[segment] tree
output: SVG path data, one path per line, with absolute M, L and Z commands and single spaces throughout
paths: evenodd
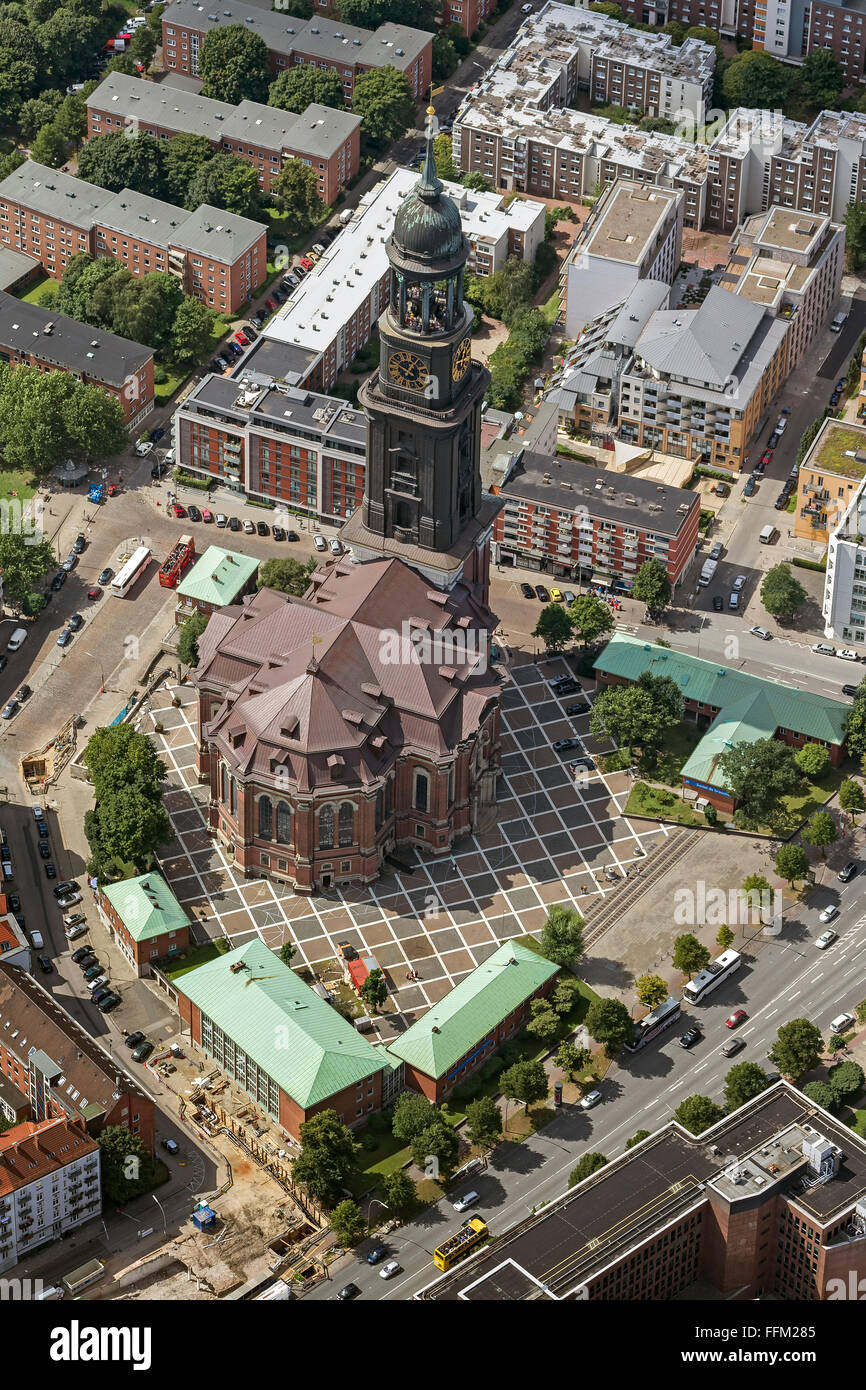
M 807 844 L 821 848 L 822 859 L 826 859 L 826 847 L 838 840 L 838 830 L 835 822 L 830 812 L 826 810 L 819 810 L 813 814 L 802 831 L 802 838 Z
M 584 647 L 613 630 L 614 620 L 610 605 L 594 595 L 587 593 L 578 596 L 568 609 L 574 631 L 579 634 Z
M 815 48 L 805 57 L 799 70 L 796 88 L 802 99 L 816 112 L 829 108 L 837 107 L 839 97 L 845 85 L 844 72 L 831 48 Z
M 389 1209 L 399 1214 L 404 1213 L 414 1206 L 416 1199 L 416 1186 L 405 1171 L 398 1169 L 393 1172 L 385 1175 L 382 1179 L 382 1186 L 386 1203 Z
M 489 1095 L 470 1102 L 467 1107 L 467 1135 L 472 1144 L 483 1149 L 491 1148 L 500 1140 L 502 1129 L 502 1116 L 501 1109 Z
M 192 616 L 181 624 L 181 631 L 178 639 L 177 652 L 179 658 L 184 664 L 194 667 L 198 664 L 198 639 L 206 628 L 209 616 L 197 610 Z
M 803 586 L 794 576 L 789 566 L 785 564 L 777 564 L 767 571 L 760 592 L 762 602 L 767 612 L 779 618 L 793 618 L 806 601 L 808 596 Z
M 432 67 L 434 79 L 441 81 L 450 77 L 458 65 L 459 57 L 452 41 L 444 35 L 435 35 L 432 44 Z
M 853 815 L 866 809 L 866 799 L 861 784 L 851 779 L 846 779 L 841 784 L 839 790 L 839 802 L 842 810 L 852 815 L 852 824 L 856 824 Z
M 272 184 L 272 194 L 285 219 L 287 235 L 294 236 L 307 231 L 319 221 L 324 214 L 325 206 L 318 192 L 318 180 L 314 170 L 297 159 L 287 159 L 277 177 Z
M 540 1041 L 549 1044 L 553 1042 L 559 1030 L 559 1018 L 546 998 L 533 999 L 530 1005 L 530 1016 L 525 1025 L 526 1032 Z
M 735 1110 L 763 1092 L 771 1084 L 768 1075 L 757 1063 L 747 1061 L 735 1065 L 728 1071 L 724 1085 L 724 1099 L 728 1111 Z
M 200 166 L 192 181 L 185 204 L 194 208 L 206 203 L 246 218 L 255 219 L 262 215 L 263 197 L 259 186 L 257 169 L 234 154 L 221 152 L 213 155 L 210 160 Z
M 82 758 L 90 777 L 97 801 L 106 793 L 125 786 L 134 787 L 142 796 L 152 800 L 161 797 L 162 784 L 167 774 L 165 765 L 158 756 L 152 739 L 126 723 L 97 728 L 87 741 Z
M 59 91 L 49 89 L 23 103 L 18 120 L 18 125 L 23 139 L 28 143 L 34 140 L 42 127 L 53 121 L 63 100 L 63 94 Z
M 367 1223 L 357 1203 L 350 1199 L 344 1199 L 333 1209 L 330 1219 L 330 1226 L 340 1243 L 345 1246 L 352 1246 L 362 1239 L 367 1232 Z
M 848 1060 L 841 1063 L 832 1070 L 829 1077 L 829 1084 L 835 1096 L 841 1104 L 850 1101 L 862 1090 L 864 1083 L 864 1072 L 862 1067 L 853 1060 Z
M 832 1113 L 837 1108 L 838 1099 L 831 1085 L 822 1081 L 815 1080 L 807 1083 L 802 1088 L 802 1093 L 810 1100 Z
M 762 875 L 755 873 L 745 878 L 739 890 L 739 895 L 746 909 L 754 908 L 759 912 L 763 909 L 763 905 L 768 901 L 771 893 L 771 886 L 768 880 Z
M 547 648 L 553 651 L 560 651 L 571 639 L 573 634 L 570 620 L 567 612 L 559 603 L 548 603 L 541 611 L 533 635 L 543 640 Z
M 90 63 L 109 35 L 117 31 L 110 27 L 106 33 L 103 20 L 91 12 L 92 7 L 81 5 L 63 5 L 38 27 L 38 41 L 51 75 L 52 85 L 64 87 L 75 80 L 78 74 Z
M 693 934 L 687 933 L 676 937 L 672 957 L 672 964 L 675 969 L 685 974 L 690 978 L 697 972 L 705 968 L 710 959 L 710 952 Z
M 601 998 L 593 1001 L 586 1012 L 585 1025 L 590 1036 L 603 1045 L 608 1057 L 614 1057 L 624 1045 L 632 1040 L 634 1029 L 629 1009 L 620 1001 L 608 998 Z
M 134 1134 L 124 1126 L 110 1125 L 102 1129 L 97 1137 L 97 1142 L 100 1152 L 100 1162 L 103 1191 L 108 1198 L 118 1204 L 123 1205 L 147 1189 L 152 1172 L 152 1158 L 140 1136 Z
M 645 1139 L 650 1136 L 651 1131 L 643 1129 L 639 1129 L 626 1143 L 625 1148 L 628 1150 L 634 1147 Z
M 581 1157 L 578 1163 L 571 1171 L 568 1182 L 569 1189 L 575 1186 L 608 1164 L 608 1159 L 602 1154 L 598 1152 L 585 1152 Z
M 294 944 L 288 941 L 284 941 L 280 948 L 279 957 L 282 963 L 287 966 L 291 966 L 291 962 L 296 954 L 296 948 Z
M 164 178 L 166 197 L 180 206 L 187 206 L 192 186 L 200 169 L 215 158 L 212 144 L 205 136 L 188 133 L 179 133 L 166 142 L 164 153 Z M 299 68 L 294 71 L 307 70 Z
M 303 114 L 309 105 L 315 103 L 336 109 L 343 109 L 344 90 L 340 75 L 335 69 L 321 70 L 309 64 L 298 64 L 281 72 L 270 86 L 268 98 L 268 105 L 297 114 Z
M 523 1060 L 515 1063 L 500 1074 L 500 1086 L 502 1093 L 506 1098 L 515 1100 L 523 1103 L 527 1112 L 530 1104 L 546 1099 L 550 1087 L 542 1062 Z
M 7 19 L 0 16 L 0 122 L 5 128 L 15 124 L 24 101 L 36 92 L 44 67 L 44 59 L 34 34 L 24 23 L 20 23 L 10 15 Z M 8 13 L 8 5 L 3 8 Z
M 846 267 L 853 272 L 859 271 L 866 262 L 866 202 L 860 201 L 848 203 L 844 218 L 846 237 Z M 2 106 L 2 96 L 0 96 L 0 106 Z
M 310 1194 L 323 1203 L 330 1204 L 338 1197 L 356 1167 L 355 1142 L 350 1132 L 340 1120 L 335 1111 L 329 1109 L 318 1112 L 300 1125 L 299 1134 L 303 1148 L 300 1155 L 293 1160 L 292 1177 L 304 1184 Z
M 54 117 L 55 128 L 63 138 L 77 147 L 85 137 L 88 126 L 86 100 L 97 84 L 88 82 L 82 91 L 67 94 L 60 104 Z
M 439 1112 L 434 1112 L 437 1120 L 421 1132 L 412 1142 L 412 1152 L 413 1162 L 428 1176 L 438 1179 L 443 1178 L 447 1180 L 458 1164 L 460 1143 L 458 1133 L 446 1123 Z
M 153 136 L 140 132 L 130 136 L 125 130 L 95 136 L 85 144 L 78 156 L 78 174 L 82 179 L 113 192 L 127 188 L 161 197 L 164 191 L 163 178 L 163 147 Z
M 202 80 L 201 95 L 235 105 L 247 100 L 266 103 L 270 81 L 268 49 L 264 40 L 240 23 L 210 30 L 205 36 L 200 49 L 199 70 Z
M 778 825 L 787 814 L 783 799 L 799 790 L 803 784 L 803 776 L 794 759 L 793 750 L 781 741 L 771 737 L 750 743 L 740 742 L 724 750 L 718 759 L 717 770 L 737 802 L 737 816 L 744 826 L 753 828 L 762 825 Z
M 672 589 L 666 565 L 659 557 L 653 557 L 643 562 L 637 573 L 632 588 L 631 597 L 645 603 L 648 614 L 652 617 L 656 617 L 664 611 L 671 599 Z
M 807 855 L 800 845 L 792 844 L 786 844 L 781 846 L 776 855 L 774 865 L 777 873 L 793 887 L 794 881 L 798 879 L 803 879 L 809 874 L 809 860 Z
M 731 61 L 722 76 L 722 89 L 726 103 L 730 107 L 744 107 L 774 110 L 783 108 L 791 89 L 794 78 L 794 71 L 762 50 L 747 50 Z
M 104 70 L 105 75 L 115 72 L 132 77 L 138 77 L 140 71 L 128 52 L 121 52 L 113 55 L 108 62 Z
M 139 874 L 151 868 L 155 850 L 171 838 L 171 824 L 167 813 L 160 802 L 143 798 L 137 787 L 122 786 L 107 792 L 98 799 L 95 810 L 98 827 L 98 846 L 102 853 L 112 859 L 116 865 L 131 863 Z
M 777 1040 L 768 1052 L 769 1061 L 784 1075 L 796 1081 L 802 1075 L 812 1070 L 817 1066 L 823 1047 L 822 1034 L 816 1026 L 805 1018 L 797 1018 L 778 1028 Z
M 145 25 L 139 27 L 133 35 L 129 48 L 131 57 L 141 63 L 146 70 L 153 61 L 158 45 L 158 41 L 155 33 L 149 26 Z
M 569 975 L 561 975 L 556 979 L 550 998 L 554 1010 L 561 1015 L 567 1015 L 573 1007 L 580 994 L 580 982 Z
M 47 571 L 55 562 L 54 552 L 50 541 L 44 538 L 35 545 L 26 543 L 33 538 L 20 533 L 10 531 L 0 535 L 0 571 L 2 578 L 4 599 L 13 603 L 22 604 L 34 588 L 44 577 Z
M 388 65 L 380 68 L 372 68 L 356 77 L 353 95 L 353 113 L 362 118 L 362 131 L 369 141 L 380 144 L 390 143 L 403 137 L 412 124 L 414 113 L 414 102 L 407 77 L 392 66 Z
M 388 995 L 388 989 L 383 972 L 379 969 L 373 969 L 368 975 L 360 987 L 359 994 L 369 1008 L 376 1012 L 385 1001 Z
M 563 1070 L 568 1078 L 572 1078 L 575 1072 L 584 1070 L 590 1063 L 592 1054 L 588 1048 L 578 1048 L 571 1039 L 563 1039 L 560 1043 L 554 1060 L 557 1067 Z
M 433 144 L 434 157 L 437 173 L 441 179 L 455 181 L 459 179 L 459 172 L 454 165 L 453 158 L 451 137 L 446 134 L 441 134 L 434 139 Z
M 214 312 L 203 302 L 191 296 L 185 296 L 174 317 L 171 333 L 171 346 L 170 360 L 179 363 L 189 363 L 201 359 L 210 347 L 213 340 L 215 317 Z
M 43 126 L 31 147 L 31 159 L 37 163 L 53 168 L 59 168 L 64 162 L 66 158 L 66 145 L 65 141 L 53 123 Z
M 418 1092 L 407 1090 L 400 1093 L 395 1102 L 392 1123 L 392 1134 L 403 1143 L 410 1143 L 433 1122 L 432 1117 L 436 1110 L 424 1095 Z
M 492 191 L 492 183 L 479 171 L 470 171 L 463 176 L 462 182 L 465 187 L 471 190 L 481 192 L 488 192 Z
M 635 991 L 640 1002 L 652 1010 L 669 996 L 668 984 L 659 975 L 644 974 L 635 980 Z
M 60 460 L 71 455 L 82 460 L 116 454 L 129 445 L 122 405 L 116 398 L 107 396 L 100 388 L 84 384 L 68 374 L 59 372 L 41 373 L 38 369 L 22 365 L 0 368 L 0 436 L 4 461 L 7 467 L 24 470 L 38 477 L 46 472 Z
M 724 1110 L 708 1097 L 697 1094 L 683 1100 L 673 1113 L 675 1118 L 692 1134 L 698 1135 L 724 1117 Z
M 555 904 L 549 908 L 542 932 L 540 943 L 541 953 L 548 959 L 561 966 L 567 965 L 578 958 L 583 952 L 583 919 L 576 910 L 561 904 Z
M 806 743 L 795 753 L 795 761 L 805 776 L 813 779 L 819 777 L 825 772 L 829 762 L 829 752 L 818 743 Z
M 722 924 L 716 936 L 716 943 L 722 952 L 728 949 L 732 944 L 734 940 L 734 934 L 730 927 L 726 924 Z
M 590 732 L 605 733 L 620 746 L 641 745 L 646 759 L 652 763 L 668 729 L 680 722 L 684 708 L 683 696 L 671 677 L 656 676 L 646 670 L 633 685 L 611 685 L 596 697 L 590 719 Z
M 275 589 L 281 592 L 301 596 L 309 589 L 310 575 L 316 564 L 315 559 L 311 559 L 303 563 L 293 559 L 282 559 L 276 558 L 265 561 L 259 568 L 258 587 Z

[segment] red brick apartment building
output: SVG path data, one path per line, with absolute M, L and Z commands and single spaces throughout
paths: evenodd
M 153 354 L 151 349 L 0 292 L 0 360 L 15 365 L 24 363 L 44 371 L 55 370 L 70 372 L 85 384 L 95 385 L 120 401 L 127 425 L 134 429 L 154 408 Z
M 261 224 L 203 204 L 193 213 L 127 189 L 115 195 L 65 173 L 28 161 L 0 183 L 0 243 L 38 259 L 47 273 L 59 280 L 72 257 L 80 251 L 120 260 L 136 277 L 152 271 L 165 271 L 178 277 L 186 293 L 201 299 L 219 313 L 235 313 L 267 276 L 267 229 Z
M 330 205 L 358 171 L 360 154 L 360 117 L 312 103 L 301 116 L 247 100 L 235 106 L 205 98 L 198 94 L 118 73 L 109 74 L 87 100 L 89 137 L 131 128 L 164 141 L 179 133 L 204 135 L 216 149 L 235 154 L 257 169 L 261 187 L 268 193 L 285 160 L 296 158 L 317 172 L 319 195 Z
M 674 1120 L 617 1159 L 441 1277 L 416 1296 L 426 1300 L 519 1300 L 537 1296 L 542 1285 L 548 1297 L 568 1301 L 665 1301 L 685 1292 L 687 1297 L 746 1301 L 765 1296 L 797 1302 L 851 1298 L 866 1270 L 866 1146 L 863 1139 L 786 1082 L 778 1083 L 696 1138 Z M 558 1252 L 552 1271 L 549 1251 Z
M 199 51 L 206 34 L 219 27 L 241 24 L 261 37 L 268 47 L 270 66 L 274 75 L 298 63 L 338 72 L 342 76 L 345 105 L 350 109 L 355 83 L 360 72 L 389 65 L 405 73 L 415 100 L 421 100 L 429 89 L 432 76 L 432 34 L 401 25 L 386 22 L 373 32 L 316 14 L 308 23 L 284 13 L 256 9 L 248 15 L 246 8 L 235 5 L 212 9 L 196 0 L 175 0 L 162 16 L 163 63 L 167 69 L 196 77 L 199 73 Z
M 152 1153 L 155 1140 L 155 1109 L 153 1101 L 124 1070 L 124 1058 L 110 1056 L 26 971 L 0 961 L 0 1074 L 12 1082 L 28 1101 L 30 1121 L 64 1117 L 83 1121 L 87 1133 L 95 1138 L 105 1126 L 120 1125 L 139 1136 Z
M 189 944 L 189 923 L 185 912 L 163 878 L 156 872 L 104 886 L 95 892 L 97 907 L 101 916 L 122 952 L 133 966 L 139 978 L 148 974 L 152 963 L 183 952 Z
M 505 503 L 494 524 L 495 560 L 501 565 L 521 565 L 539 569 L 559 578 L 629 589 L 641 564 L 650 557 L 664 560 L 672 586 L 677 586 L 697 544 L 700 503 L 696 493 L 637 477 L 606 471 L 602 465 L 583 464 L 564 455 L 551 455 L 524 452 L 498 491 Z

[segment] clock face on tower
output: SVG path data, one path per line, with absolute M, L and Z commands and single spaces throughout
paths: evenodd
M 422 390 L 427 383 L 428 375 L 427 365 L 421 357 L 406 350 L 393 352 L 388 359 L 388 376 L 396 385 L 409 390 Z
M 452 377 L 455 382 L 459 381 L 464 375 L 469 366 L 471 358 L 471 345 L 469 336 L 466 336 L 459 344 L 454 355 L 452 367 Z

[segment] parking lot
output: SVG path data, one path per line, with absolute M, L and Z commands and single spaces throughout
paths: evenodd
M 414 873 L 387 874 L 368 887 L 337 888 L 321 895 L 301 896 L 274 880 L 246 880 L 211 838 L 206 827 L 207 791 L 196 783 L 194 694 L 188 687 L 169 688 L 153 699 L 152 712 L 165 728 L 154 736 L 169 770 L 166 804 L 177 836 L 161 866 L 179 900 L 211 937 L 227 936 L 235 947 L 256 936 L 276 951 L 288 940 L 297 946 L 293 967 L 307 966 L 319 973 L 335 959 L 337 942 L 373 951 L 387 977 L 394 1014 L 383 1017 L 377 1025 L 383 1037 L 411 1022 L 493 952 L 501 941 L 541 931 L 550 904 L 564 902 L 583 909 L 620 879 L 667 833 L 663 827 L 626 820 L 621 811 L 631 785 L 628 774 L 573 773 L 568 764 L 581 750 L 559 755 L 551 743 L 576 734 L 592 757 L 610 750 L 588 735 L 589 698 L 583 693 L 555 699 L 547 680 L 567 670 L 561 658 L 539 669 L 533 664 L 514 668 L 503 698 L 503 761 L 498 824 L 489 834 L 463 838 L 451 857 L 438 861 L 419 859 Z M 586 712 L 567 719 L 564 707 L 578 702 Z M 176 692 L 182 700 L 178 708 L 169 702 Z M 153 721 L 148 715 L 142 727 L 149 732 Z

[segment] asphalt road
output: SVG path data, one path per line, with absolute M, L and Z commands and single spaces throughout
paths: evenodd
M 742 949 L 740 933 L 734 945 L 746 955 L 745 965 L 700 1006 L 684 1007 L 680 1024 L 621 1066 L 615 1066 L 601 1084 L 605 1101 L 589 1113 L 568 1105 L 546 1129 L 520 1144 L 499 1146 L 487 1170 L 462 1184 L 456 1191 L 477 1190 L 480 1200 L 472 1207 L 483 1215 L 494 1233 L 501 1233 L 567 1189 L 568 1174 L 584 1151 L 600 1151 L 610 1159 L 623 1151 L 628 1138 L 640 1129 L 653 1130 L 667 1121 L 681 1100 L 700 1093 L 721 1102 L 725 1074 L 735 1063 L 752 1060 L 772 1071 L 766 1055 L 780 1025 L 796 1017 L 807 1017 L 827 1035 L 830 1019 L 860 1002 L 866 992 L 866 877 L 865 873 L 849 883 L 815 891 L 810 902 L 787 919 L 780 937 L 762 937 L 760 927 L 746 927 L 750 942 Z M 398 1259 L 402 1271 L 387 1282 L 364 1259 L 373 1242 L 367 1242 L 331 1269 L 331 1278 L 308 1296 L 328 1300 L 350 1280 L 360 1286 L 362 1297 L 406 1300 L 437 1276 L 431 1251 L 464 1220 L 445 1199 L 387 1239 L 389 1257 Z M 819 920 L 819 912 L 832 900 L 840 904 L 841 915 L 833 924 L 840 937 L 826 952 L 819 952 L 813 944 L 825 927 Z M 701 1024 L 705 1038 L 690 1050 L 681 1048 L 676 1038 L 691 1023 Z M 719 1054 L 723 1042 L 741 1036 L 747 1046 L 730 1061 Z M 735 1033 L 725 1028 L 725 1017 L 743 1007 L 749 1016 Z

